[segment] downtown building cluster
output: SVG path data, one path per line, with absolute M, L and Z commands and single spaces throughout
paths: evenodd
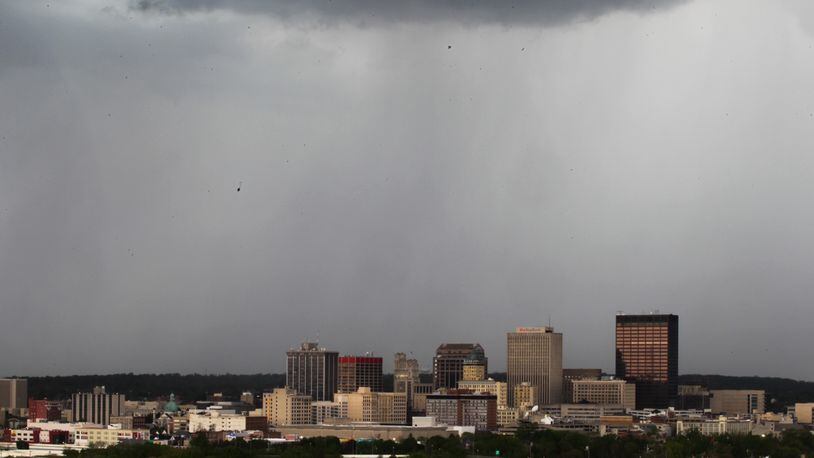
M 487 352 L 480 343 L 440 343 L 426 372 L 418 360 L 403 353 L 394 354 L 392 387 L 385 388 L 382 357 L 371 355 L 344 355 L 308 341 L 286 351 L 286 385 L 260 393 L 245 392 L 239 399 L 228 400 L 216 393 L 202 401 L 180 403 L 173 397 L 152 401 L 129 401 L 122 395 L 98 386 L 64 400 L 28 399 L 25 379 L 0 379 L 0 418 L 4 427 L 0 441 L 77 446 L 110 445 L 133 439 L 181 443 L 195 433 L 204 433 L 212 440 L 271 438 L 294 440 L 304 437 L 335 436 L 343 439 L 427 437 L 457 433 L 484 431 L 512 433 L 521 423 L 539 428 L 606 434 L 681 434 L 694 429 L 705 434 L 738 433 L 769 434 L 814 423 L 814 404 L 799 404 L 782 413 L 765 413 L 765 393 L 760 390 L 709 390 L 702 386 L 678 386 L 678 316 L 656 313 L 615 316 L 615 374 L 606 374 L 600 369 L 563 367 L 563 335 L 550 327 L 519 327 L 506 334 L 506 377 L 490 377 Z

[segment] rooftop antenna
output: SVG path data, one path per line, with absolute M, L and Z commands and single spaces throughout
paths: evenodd
M 548 327 L 551 328 L 551 316 L 549 312 L 548 317 Z

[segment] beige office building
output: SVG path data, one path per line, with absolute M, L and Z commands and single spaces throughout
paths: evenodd
M 730 415 L 747 414 L 761 414 L 765 413 L 765 391 L 761 390 L 710 390 L 710 408 L 713 413 L 721 413 Z
M 600 380 L 602 375 L 602 369 L 586 368 L 563 368 L 563 402 L 569 402 L 573 398 L 572 383 L 575 380 Z
M 462 380 L 469 381 L 475 381 L 484 380 L 486 377 L 486 367 L 481 363 L 470 363 L 465 360 L 463 368 L 463 376 Z
M 623 380 L 572 380 L 572 397 L 569 401 L 573 403 L 583 403 L 617 405 L 621 405 L 628 409 L 635 409 L 635 401 L 636 397 L 635 384 L 629 383 Z
M 432 383 L 418 383 L 413 386 L 412 400 L 410 404 L 412 414 L 421 413 L 426 412 L 426 401 L 428 395 L 434 392 Z
M 407 393 L 372 392 L 368 387 L 361 387 L 354 393 L 346 393 L 335 399 L 339 402 L 347 402 L 347 418 L 353 422 L 365 422 L 385 424 L 406 424 L 407 416 Z
M 507 406 L 508 396 L 507 384 L 504 382 L 499 382 L 492 379 L 486 380 L 471 381 L 463 380 L 458 382 L 458 389 L 471 391 L 474 393 L 485 393 L 497 395 L 497 404 L 498 408 Z
M 512 407 L 507 407 L 503 406 L 497 408 L 497 423 L 499 427 L 510 427 L 516 425 L 520 419 L 521 413 L 520 409 Z
M 276 388 L 272 393 L 263 393 L 263 412 L 267 419 L 270 426 L 282 426 L 287 425 L 310 424 L 312 421 L 312 400 L 311 396 L 298 394 L 295 390 L 288 388 Z
M 513 406 L 514 388 L 524 382 L 536 387 L 537 394 L 536 398 L 539 404 L 559 404 L 562 399 L 562 384 L 563 380 L 562 359 L 562 334 L 554 332 L 552 327 L 518 327 L 515 331 L 507 333 L 507 379 L 510 402 Z
M 514 403 L 514 407 L 522 409 L 528 409 L 538 404 L 537 393 L 536 387 L 526 382 L 515 385 L 513 395 Z
M 810 425 L 814 423 L 814 403 L 795 403 L 795 415 L 798 423 L 802 424 L 806 424 Z
M 13 378 L 4 378 L 0 380 L 0 408 L 9 409 L 23 409 L 28 407 L 27 379 Z

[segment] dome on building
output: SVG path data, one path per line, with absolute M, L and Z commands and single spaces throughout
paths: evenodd
M 164 412 L 171 413 L 175 413 L 179 411 L 180 409 L 176 402 L 175 403 L 175 398 L 174 394 L 170 394 L 170 399 L 164 406 Z
M 473 348 L 469 355 L 464 359 L 463 363 L 466 365 L 484 365 L 486 360 L 485 353 L 484 349 L 477 343 Z

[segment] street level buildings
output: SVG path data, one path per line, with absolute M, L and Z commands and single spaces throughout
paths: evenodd
M 537 388 L 526 381 L 514 386 L 513 396 L 514 402 L 514 407 L 521 409 L 529 409 L 538 404 L 537 393 Z
M 508 395 L 507 384 L 504 382 L 495 381 L 494 379 L 488 379 L 486 380 L 472 380 L 474 381 L 463 380 L 458 382 L 458 389 L 470 391 L 474 393 L 485 393 L 492 394 L 496 396 L 498 408 L 508 406 Z
M 742 415 L 761 414 L 765 413 L 765 391 L 761 390 L 710 390 L 710 408 L 713 413 L 732 415 Z
M 263 394 L 263 412 L 270 426 L 274 426 L 308 424 L 312 423 L 312 400 L 311 396 L 299 394 L 294 390 L 289 388 L 277 388 L 272 392 Z
M 354 393 L 343 394 L 341 398 L 347 402 L 347 419 L 353 422 L 363 422 L 383 424 L 395 424 L 404 425 L 407 421 L 407 397 L 405 393 L 373 392 L 368 387 L 361 387 Z M 338 394 L 337 400 L 341 399 Z
M 446 394 L 435 393 L 427 395 L 427 416 L 434 417 L 438 422 L 453 426 L 474 426 L 477 431 L 489 431 L 497 429 L 497 397 L 491 394 L 473 393 L 456 390 L 449 390 Z
M 574 380 L 572 383 L 572 399 L 568 400 L 574 404 L 583 403 L 617 405 L 621 405 L 628 409 L 635 409 L 636 391 L 636 386 L 623 380 Z

